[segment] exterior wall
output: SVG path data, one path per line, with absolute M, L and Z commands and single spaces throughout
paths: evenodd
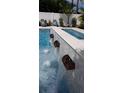
M 49 19 L 52 23 L 54 19 L 58 22 L 59 25 L 59 18 L 61 18 L 62 16 L 64 23 L 64 25 L 67 25 L 67 16 L 65 14 L 55 13 L 41 12 L 39 12 L 39 20 L 43 19 L 49 21 Z M 77 18 L 77 23 L 79 26 L 80 22 L 80 20 L 79 22 L 78 17 L 82 14 L 72 14 L 70 17 L 69 23 L 71 26 L 71 21 L 73 17 Z
M 68 80 L 67 81 L 67 84 L 70 92 L 68 93 L 85 93 L 83 92 L 84 90 L 84 84 L 83 86 L 84 82 L 84 75 L 83 77 L 84 73 L 84 60 L 83 56 L 85 55 L 80 56 L 62 39 L 54 30 L 53 32 L 53 28 L 52 30 L 51 28 L 52 32 L 50 32 L 54 34 L 54 38 L 53 43 L 56 39 L 57 40 L 60 42 L 60 48 L 57 49 L 57 52 L 59 56 L 59 62 L 58 60 L 59 64 L 58 77 L 58 84 L 64 79 Z M 68 54 L 75 63 L 75 70 L 66 70 L 62 62 L 62 57 L 66 54 Z

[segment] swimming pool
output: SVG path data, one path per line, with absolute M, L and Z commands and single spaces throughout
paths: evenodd
M 66 83 L 67 83 L 66 78 L 65 78 L 60 81 L 58 82 L 60 82 L 58 86 L 57 83 L 58 85 L 57 77 L 59 65 L 58 62 L 59 64 L 58 59 L 58 55 L 55 50 L 56 50 L 52 44 L 50 37 L 50 29 L 39 29 L 39 93 L 69 93 L 69 91 L 68 87 Z
M 64 31 L 68 33 L 78 39 L 84 39 L 84 34 L 75 30 L 71 29 L 61 29 Z

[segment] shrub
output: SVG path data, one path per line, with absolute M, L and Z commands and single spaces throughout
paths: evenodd
M 79 17 L 80 24 L 79 28 L 85 29 L 84 28 L 84 16 L 82 15 L 80 16 Z
M 41 26 L 40 20 L 39 22 L 39 26 Z
M 84 29 L 84 23 L 80 23 L 80 24 L 79 28 Z
M 58 24 L 57 20 L 53 20 L 53 26 L 58 26 Z
M 62 26 L 64 26 L 63 19 L 61 17 L 59 20 L 60 26 L 64 27 Z
M 47 20 L 44 21 L 45 25 L 46 27 L 47 25 Z
M 77 23 L 77 19 L 76 18 L 72 18 L 72 27 L 76 27 Z
M 40 22 L 44 21 L 44 19 L 41 19 Z
M 48 24 L 49 27 L 50 25 L 51 27 L 52 23 L 49 19 Z
M 41 19 L 40 21 L 40 25 L 43 26 L 45 26 L 45 22 L 44 19 Z

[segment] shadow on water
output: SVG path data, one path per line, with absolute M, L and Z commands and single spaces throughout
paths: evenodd
M 64 76 L 59 82 L 58 89 L 58 93 L 69 93 L 69 90 L 66 77 Z

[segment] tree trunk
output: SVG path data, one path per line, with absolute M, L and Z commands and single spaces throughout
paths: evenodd
M 77 6 L 76 10 L 77 8 L 76 12 L 78 13 L 78 10 L 79 6 L 78 8 L 79 2 L 79 0 L 77 0 Z
M 69 19 L 70 15 L 66 16 L 68 17 L 68 24 L 67 22 L 69 28 Z
M 72 10 L 73 8 L 73 4 L 74 0 L 72 0 Z

